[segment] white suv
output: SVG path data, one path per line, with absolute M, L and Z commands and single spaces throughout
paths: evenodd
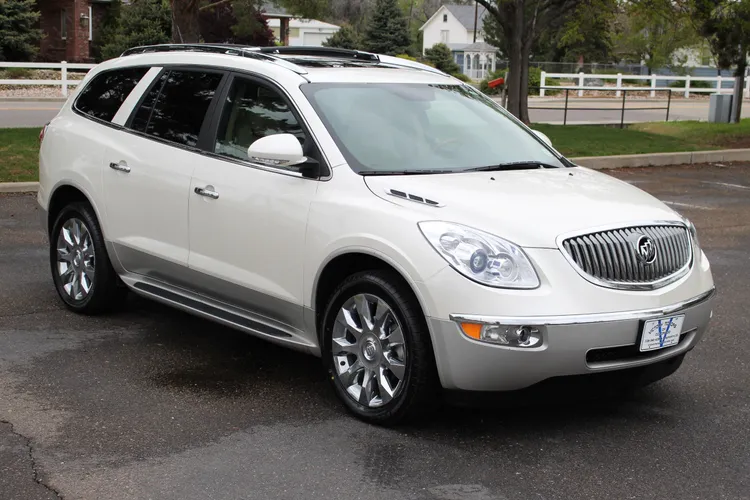
M 335 49 L 165 45 L 136 48 L 93 69 L 43 133 L 38 201 L 44 211 L 54 283 L 64 303 L 75 312 L 97 313 L 118 304 L 127 290 L 322 358 L 338 397 L 360 418 L 387 425 L 430 409 L 446 390 L 503 391 L 524 388 L 558 376 L 616 372 L 626 384 L 639 385 L 670 375 L 702 337 L 712 314 L 713 279 L 692 224 L 656 199 L 623 181 L 572 164 L 535 133 L 471 86 L 426 66 L 387 56 Z

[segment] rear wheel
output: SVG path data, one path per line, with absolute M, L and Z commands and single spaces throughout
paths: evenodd
M 68 205 L 61 210 L 56 219 L 50 234 L 50 259 L 52 275 L 58 294 L 68 308 L 76 312 L 87 314 L 94 314 L 109 310 L 122 302 L 126 289 L 122 286 L 108 258 L 103 237 L 94 212 L 89 203 L 77 202 Z
M 388 426 L 418 416 L 436 405 L 439 399 L 439 388 L 432 347 L 422 311 L 412 293 L 397 274 L 381 271 L 370 271 L 353 275 L 340 285 L 329 300 L 323 322 L 323 356 L 335 392 L 349 410 L 361 419 Z

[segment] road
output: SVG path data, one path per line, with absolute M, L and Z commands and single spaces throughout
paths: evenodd
M 553 399 L 530 397 L 523 404 L 510 402 L 474 409 L 447 407 L 420 424 L 391 430 L 367 425 L 347 416 L 330 391 L 317 360 L 131 296 L 121 312 L 105 317 L 77 317 L 61 307 L 49 277 L 46 244 L 38 228 L 33 195 L 0 195 L 0 500 L 74 499 L 407 499 L 411 500 L 652 499 L 749 499 L 750 495 L 750 324 L 747 311 L 750 293 L 750 164 L 742 167 L 695 167 L 622 170 L 614 173 L 671 203 L 696 222 L 719 289 L 713 327 L 675 375 L 633 395 L 617 397 L 596 392 L 576 395 L 577 385 L 563 385 Z
M 60 101 L 8 101 L 0 100 L 0 127 L 40 127 L 54 117 L 62 105 Z M 622 102 L 618 99 L 576 99 L 570 98 L 567 123 L 573 124 L 596 123 L 594 124 L 620 123 Z M 652 110 L 638 110 L 629 108 L 666 108 L 666 100 L 634 100 L 626 102 L 625 123 L 655 121 L 663 121 L 666 117 L 666 109 Z M 557 98 L 531 98 L 529 107 L 552 107 L 556 109 L 530 109 L 531 122 L 540 123 L 563 124 L 564 99 Z M 674 99 L 670 106 L 670 120 L 708 120 L 708 100 L 688 101 Z M 743 117 L 750 117 L 750 102 L 743 107 Z M 584 108 L 608 108 L 604 110 L 574 110 Z

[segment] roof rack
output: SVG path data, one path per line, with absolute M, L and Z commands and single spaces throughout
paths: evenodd
M 379 62 L 381 58 L 376 54 L 362 51 L 328 47 L 294 46 L 276 46 L 274 47 L 262 47 L 255 49 L 265 54 L 293 55 L 306 56 L 320 56 L 335 57 L 341 59 L 353 59 L 366 61 Z
M 274 63 L 291 70 L 298 74 L 308 74 L 304 68 L 281 56 L 310 56 L 329 57 L 339 59 L 349 59 L 380 64 L 387 66 L 416 69 L 446 76 L 446 73 L 424 64 L 392 56 L 380 55 L 363 51 L 326 47 L 287 46 L 265 47 L 254 47 L 232 44 L 216 44 L 196 43 L 194 44 L 162 44 L 141 46 L 128 49 L 122 53 L 121 57 L 136 54 L 155 52 L 184 51 L 191 51 L 233 55 L 252 58 Z
M 307 74 L 306 70 L 299 66 L 274 55 L 260 51 L 258 47 L 250 47 L 241 45 L 225 44 L 213 44 L 197 43 L 195 44 L 166 44 L 148 45 L 135 47 L 125 50 L 119 57 L 123 57 L 136 54 L 177 51 L 191 51 L 230 55 L 234 55 L 272 62 L 291 70 L 299 74 Z

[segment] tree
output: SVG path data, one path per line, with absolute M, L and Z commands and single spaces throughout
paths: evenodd
M 236 0 L 233 2 L 225 1 L 205 5 L 199 9 L 199 23 L 201 39 L 207 43 L 225 43 L 255 46 L 272 46 L 275 42 L 275 37 L 268 25 L 267 20 L 252 0 Z
M 455 74 L 459 73 L 461 69 L 455 61 L 454 61 L 452 53 L 449 47 L 441 42 L 425 50 L 425 59 L 436 68 L 448 74 Z
M 750 0 L 689 0 L 683 6 L 695 24 L 697 31 L 708 40 L 712 52 L 720 69 L 728 69 L 734 66 L 735 72 L 734 96 L 732 106 L 731 121 L 735 123 L 740 121 L 742 105 L 742 93 L 744 86 L 744 76 L 747 66 L 747 60 L 750 55 Z
M 343 24 L 340 29 L 325 41 L 322 44 L 323 46 L 354 50 L 360 50 L 362 43 L 360 36 L 351 25 Z
M 674 65 L 677 50 L 697 45 L 699 40 L 690 20 L 673 0 L 628 0 L 622 4 L 622 10 L 617 20 L 617 32 L 616 41 L 619 53 L 639 63 L 643 60 L 651 75 L 658 68 Z
M 407 21 L 398 4 L 397 0 L 377 0 L 374 7 L 374 11 L 366 29 L 364 44 L 365 49 L 372 52 L 393 55 L 406 53 L 411 44 L 411 40 L 408 32 Z
M 508 89 L 508 111 L 524 122 L 529 124 L 528 105 L 528 79 L 529 59 L 532 54 L 532 50 L 539 40 L 542 33 L 560 29 L 566 21 L 566 14 L 574 11 L 584 0 L 474 0 L 479 4 L 485 7 L 492 19 L 496 23 L 503 45 L 499 47 L 509 58 L 509 72 L 506 84 Z
M 122 6 L 121 13 L 116 30 L 111 38 L 102 48 L 102 57 L 108 59 L 117 57 L 126 49 L 137 46 L 154 44 L 169 43 L 171 24 L 169 7 L 165 0 L 133 0 L 131 4 Z
M 42 31 L 36 28 L 40 15 L 36 8 L 36 0 L 0 0 L 0 60 L 11 61 L 30 61 L 38 51 L 38 43 L 42 36 Z

